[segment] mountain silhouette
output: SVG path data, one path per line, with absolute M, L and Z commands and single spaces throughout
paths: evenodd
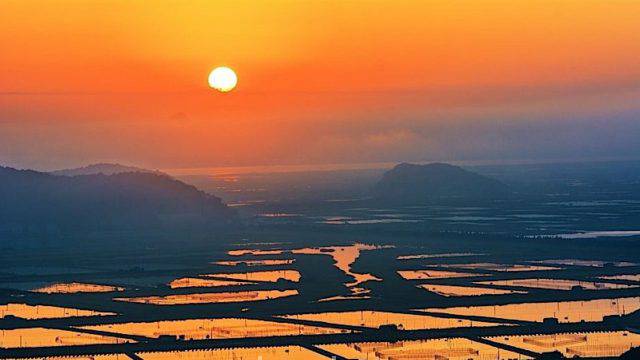
M 107 175 L 101 174 L 72 176 L 60 176 L 29 170 L 19 170 L 0 166 L 0 235 L 5 234 L 20 236 L 26 232 L 40 234 L 56 234 L 89 231 L 141 231 L 186 228 L 209 228 L 222 226 L 234 222 L 234 214 L 219 198 L 201 191 L 192 186 L 166 176 L 153 173 L 130 172 Z
M 373 192 L 374 197 L 381 200 L 406 203 L 437 202 L 451 200 L 488 200 L 506 198 L 510 193 L 508 186 L 496 180 L 466 170 L 460 167 L 442 163 L 434 163 L 422 165 L 402 163 L 387 171 L 374 187 Z
M 92 175 L 99 174 L 110 175 L 130 172 L 147 173 L 164 174 L 158 171 L 132 166 L 128 166 L 115 163 L 98 163 L 81 167 L 68 169 L 63 169 L 50 172 L 50 174 L 64 176 Z

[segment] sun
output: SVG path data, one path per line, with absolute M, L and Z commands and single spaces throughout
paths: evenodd
M 217 90 L 221 92 L 228 92 L 232 90 L 236 87 L 238 79 L 236 74 L 231 68 L 222 66 L 224 67 L 217 67 L 209 74 L 208 81 L 210 87 Z

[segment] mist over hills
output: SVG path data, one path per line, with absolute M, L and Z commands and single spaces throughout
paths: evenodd
M 256 209 L 240 206 L 233 211 L 219 198 L 210 194 L 222 195 L 225 200 L 240 204 L 289 202 L 314 205 L 335 199 L 380 202 L 385 205 L 404 204 L 460 204 L 499 200 L 538 200 L 552 201 L 590 199 L 596 195 L 606 201 L 614 193 L 629 199 L 637 199 L 639 164 L 635 163 L 615 163 L 460 167 L 442 163 L 421 165 L 402 163 L 387 171 L 380 169 L 246 174 L 223 176 L 183 176 L 178 180 L 159 172 L 138 167 L 103 163 L 49 173 L 0 167 L 0 236 L 24 237 L 27 233 L 47 236 L 72 232 L 77 234 L 125 231 L 137 233 L 141 232 L 173 230 L 177 233 L 194 230 L 220 228 L 243 219 L 250 221 Z
M 50 174 L 64 176 L 91 175 L 99 174 L 110 175 L 129 172 L 148 173 L 163 174 L 162 172 L 133 166 L 128 166 L 115 163 L 98 163 L 80 167 L 67 169 L 63 169 L 50 172 Z
M 238 216 L 221 199 L 162 173 L 137 167 L 103 163 L 49 173 L 0 167 L 0 233 L 10 237 L 22 237 L 26 234 L 55 235 L 70 233 L 125 231 L 142 232 L 205 229 L 219 228 L 236 222 Z M 504 198 L 511 193 L 509 187 L 498 181 L 451 165 L 439 163 L 424 165 L 417 165 L 402 163 L 380 176 L 374 173 L 369 175 L 375 183 L 372 194 L 375 199 L 397 203 L 435 202 L 450 200 L 481 200 Z M 361 194 L 353 184 L 343 188 L 348 193 Z M 369 182 L 358 179 L 365 184 Z
M 499 181 L 464 169 L 460 167 L 442 163 L 434 163 L 423 165 L 401 163 L 385 173 L 374 187 L 373 194 L 375 198 L 387 201 L 406 203 L 434 202 L 459 199 L 464 200 L 490 200 L 507 198 L 511 193 L 511 188 Z
M 234 213 L 219 198 L 201 191 L 192 186 L 164 175 L 146 172 L 128 172 L 109 175 L 100 174 L 71 176 L 60 176 L 29 170 L 19 170 L 0 166 L 0 234 L 19 237 L 25 234 L 47 234 L 54 235 L 67 233 L 134 230 L 139 231 L 161 231 L 165 229 L 195 228 L 204 229 L 220 227 L 234 222 Z

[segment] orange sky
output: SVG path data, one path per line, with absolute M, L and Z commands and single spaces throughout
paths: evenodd
M 554 123 L 571 120 L 574 127 L 584 127 L 582 137 L 597 132 L 593 124 L 620 115 L 637 114 L 640 79 L 640 1 L 549 0 L 519 1 L 452 0 L 448 1 L 239 1 L 141 1 L 3 0 L 0 5 L 0 163 L 47 168 L 110 160 L 156 167 L 204 166 L 281 163 L 307 163 L 469 158 L 554 157 L 531 150 L 544 143 L 544 139 L 516 149 L 514 134 L 545 123 L 540 136 L 553 132 Z M 239 74 L 239 88 L 228 94 L 219 94 L 207 88 L 207 72 L 219 65 L 231 66 Z M 579 155 L 579 147 L 570 151 L 558 150 L 557 157 Z

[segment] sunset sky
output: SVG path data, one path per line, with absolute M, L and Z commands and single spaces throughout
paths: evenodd
M 157 168 L 282 164 L 310 164 L 388 161 L 630 158 L 640 153 L 640 1 L 543 0 L 353 1 L 256 0 L 206 1 L 140 1 L 4 0 L 0 2 L 0 165 L 52 169 L 108 160 Z M 207 76 L 213 68 L 223 65 L 233 68 L 239 76 L 238 88 L 224 95 L 207 87 Z

